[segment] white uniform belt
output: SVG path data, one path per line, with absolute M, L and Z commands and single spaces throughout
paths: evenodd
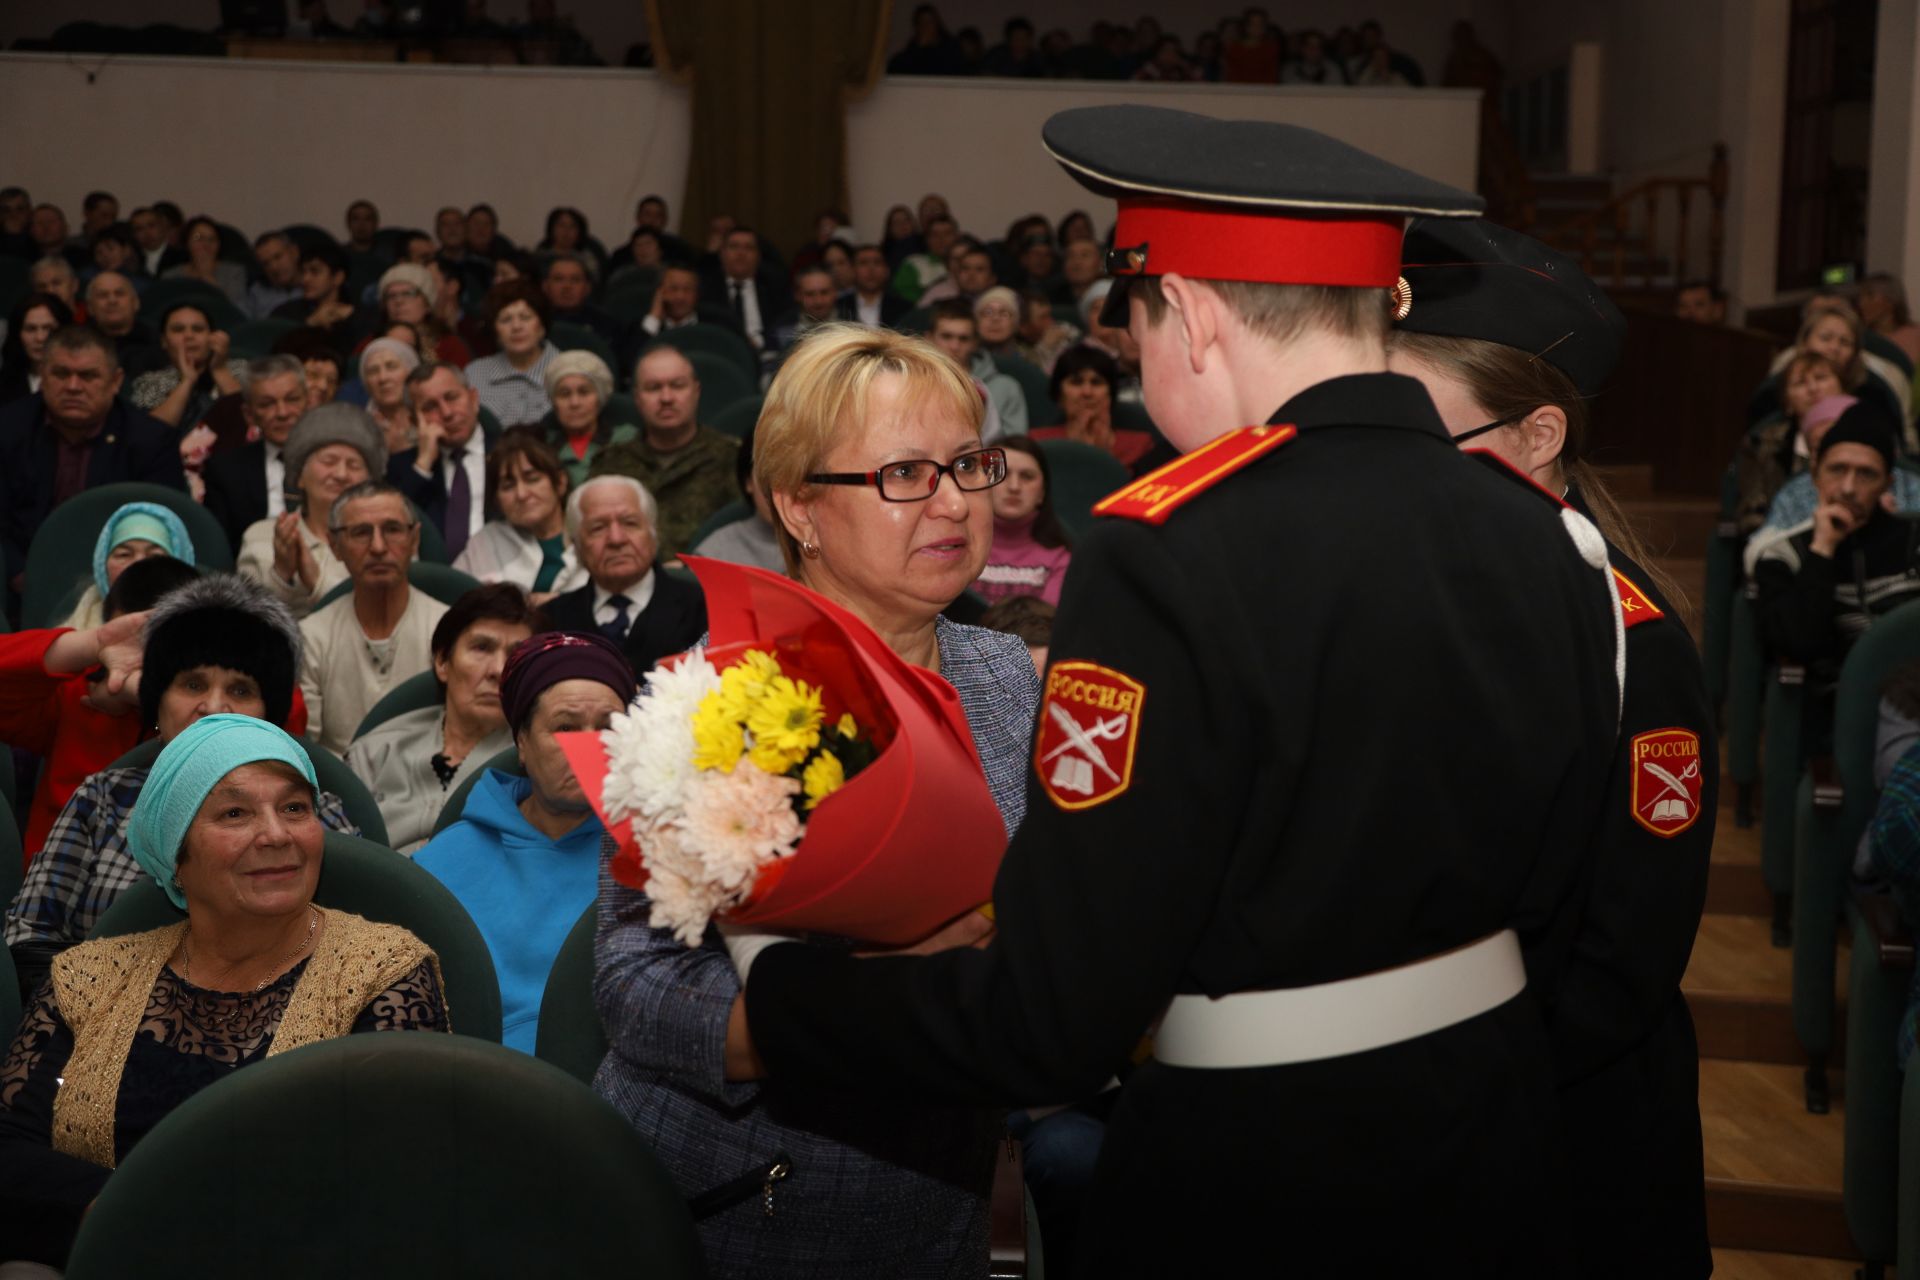
M 1173 999 L 1154 1037 L 1154 1056 L 1168 1065 L 1199 1068 L 1246 1068 L 1313 1061 L 1358 1053 L 1414 1039 L 1478 1016 L 1522 993 L 1527 981 L 1516 933 L 1505 930 L 1451 951 L 1392 969 L 1313 986 L 1237 993 L 1218 998 L 1184 994 Z

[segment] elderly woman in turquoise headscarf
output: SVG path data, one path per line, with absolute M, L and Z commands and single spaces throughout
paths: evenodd
M 58 625 L 80 631 L 98 627 L 104 620 L 103 603 L 113 584 L 126 567 L 141 560 L 165 555 L 190 565 L 196 561 L 193 543 L 180 517 L 164 505 L 147 502 L 132 502 L 119 507 L 104 525 L 96 541 L 92 561 L 92 578 L 78 597 L 71 613 Z
M 13 1039 L 0 1073 L 0 1255 L 60 1266 L 82 1215 L 126 1153 L 176 1106 L 208 1086 L 261 1059 L 316 1041 L 375 1030 L 448 1030 L 437 958 L 410 932 L 314 904 L 325 842 L 315 811 L 316 778 L 304 749 L 282 730 L 249 716 L 207 715 L 177 735 L 160 754 L 129 820 L 131 852 L 186 917 L 180 922 L 138 934 L 92 940 L 59 955 Z

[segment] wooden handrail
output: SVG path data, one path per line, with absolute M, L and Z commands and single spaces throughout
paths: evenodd
M 1599 230 L 1608 225 L 1614 232 L 1608 285 L 1616 290 L 1629 284 L 1626 268 L 1627 241 L 1636 205 L 1642 212 L 1647 267 L 1638 282 L 1644 288 L 1652 285 L 1652 264 L 1659 247 L 1660 208 L 1670 193 L 1677 212 L 1675 248 L 1670 255 L 1676 282 L 1689 278 L 1689 245 L 1692 220 L 1692 202 L 1696 192 L 1705 192 L 1709 205 L 1707 278 L 1718 285 L 1722 276 L 1725 235 L 1725 210 L 1729 184 L 1728 147 L 1716 142 L 1708 174 L 1700 177 L 1651 177 L 1614 196 L 1602 207 L 1576 217 L 1542 237 L 1557 247 L 1580 252 L 1583 270 L 1597 277 L 1596 253 Z

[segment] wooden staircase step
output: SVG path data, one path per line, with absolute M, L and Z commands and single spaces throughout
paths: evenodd
M 1790 1001 L 1779 997 L 1690 992 L 1686 996 L 1701 1059 L 1773 1064 L 1801 1069 L 1808 1061 L 1795 1029 Z M 1844 1068 L 1844 1027 L 1845 1005 L 1836 1006 L 1835 1027 L 1829 1061 L 1829 1079 Z
M 1592 470 L 1596 472 L 1616 499 L 1622 502 L 1653 498 L 1655 469 L 1651 463 L 1623 463 L 1593 466 Z
M 1791 994 L 1791 952 L 1771 946 L 1769 917 L 1713 913 L 1703 916 L 1681 988 L 1691 997 L 1697 994 L 1719 994 L 1789 999 Z
M 1844 1118 L 1843 1077 L 1836 1075 L 1831 1112 L 1815 1116 L 1804 1110 L 1801 1072 L 1796 1066 L 1703 1059 L 1700 1065 L 1700 1099 L 1710 1239 L 1718 1247 L 1833 1257 L 1855 1256 L 1841 1201 Z
M 1773 895 L 1765 884 L 1761 868 L 1757 861 L 1722 859 L 1716 855 L 1710 864 L 1705 911 L 1710 914 L 1756 917 L 1770 921 L 1773 908 Z M 1731 824 L 1731 815 L 1723 810 L 1723 820 Z
M 1713 1249 L 1713 1280 L 1853 1280 L 1856 1263 L 1851 1260 L 1745 1250 Z M 1890 1278 L 1894 1272 L 1890 1267 L 1886 1273 Z
M 1717 501 L 1694 497 L 1657 496 L 1622 501 L 1622 507 L 1653 555 L 1680 558 L 1704 557 L 1706 548 L 1719 523 L 1719 507 Z

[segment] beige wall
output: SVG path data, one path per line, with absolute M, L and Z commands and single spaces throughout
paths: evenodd
M 1219 116 L 1288 122 L 1318 129 L 1435 179 L 1470 189 L 1475 185 L 1478 95 L 1475 91 L 1427 90 L 1263 88 L 1040 81 L 981 81 L 906 77 L 887 80 L 871 97 L 849 109 L 851 214 L 862 233 L 876 234 L 888 207 L 936 190 L 947 196 L 963 228 L 996 237 L 1016 218 L 1036 211 L 1056 220 L 1072 208 L 1086 208 L 1103 229 L 1114 214 L 1112 201 L 1095 199 L 1065 174 L 1040 146 L 1040 128 L 1048 116 L 1067 107 L 1125 102 L 1143 103 Z
M 603 239 L 616 239 L 640 196 L 657 191 L 678 206 L 688 163 L 689 94 L 647 72 L 383 66 L 227 60 L 119 59 L 100 67 L 92 84 L 64 56 L 0 54 L 0 120 L 46 119 L 46 104 L 59 103 L 61 128 L 0 130 L 0 181 L 18 182 L 77 216 L 84 192 L 105 186 L 131 206 L 164 197 L 251 231 L 300 220 L 338 228 L 350 198 L 372 198 L 388 225 L 427 225 L 442 204 L 494 203 L 510 239 L 537 240 L 548 207 L 562 202 L 580 207 Z M 1088 103 L 1143 101 L 1219 115 L 1290 121 L 1321 129 L 1442 181 L 1474 186 L 1476 96 L 1466 91 L 1320 90 L 926 80 L 889 80 L 848 114 L 852 213 L 860 230 L 876 236 L 885 207 L 940 189 L 970 229 L 994 236 L 1017 216 L 1037 210 L 1056 218 L 1071 207 L 1087 207 L 1102 221 L 1112 214 L 1065 177 L 1039 146 L 1039 125 L 1055 110 Z M 142 128 L 165 107 L 168 129 Z
M 419 67 L 236 60 L 117 59 L 100 66 L 92 84 L 65 56 L 0 54 L 0 120 L 43 120 L 45 128 L 0 130 L 0 175 L 78 217 L 81 196 L 96 186 L 113 190 L 126 208 L 164 197 L 251 231 L 306 220 L 340 231 L 349 199 L 372 198 L 388 225 L 429 225 L 437 206 L 490 201 L 499 210 L 503 233 L 521 243 L 537 239 L 550 205 L 577 204 L 599 232 L 628 228 L 637 199 L 656 190 L 677 203 L 688 163 L 689 98 L 649 72 Z
M 1914 211 L 1920 208 L 1920 77 L 1915 68 L 1920 59 L 1920 0 L 1880 0 L 1875 69 L 1867 256 L 1868 270 L 1890 272 L 1905 282 L 1909 290 L 1920 290 L 1920 230 L 1914 226 Z

